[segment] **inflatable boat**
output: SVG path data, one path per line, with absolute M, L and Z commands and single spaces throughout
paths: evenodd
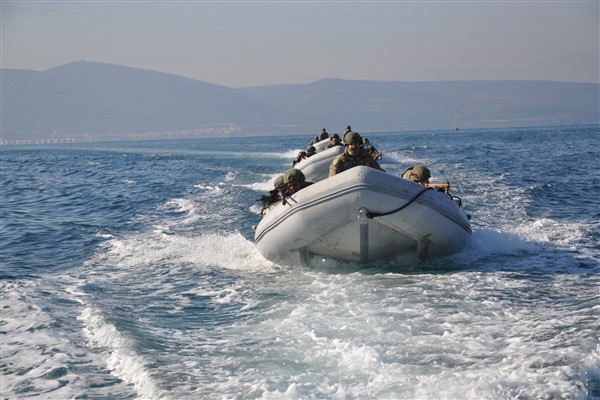
M 344 146 L 337 146 L 323 150 L 308 158 L 304 159 L 295 165 L 294 167 L 301 170 L 304 174 L 306 178 L 306 181 L 313 182 L 317 182 L 328 177 L 329 173 L 329 168 L 334 158 L 344 152 Z
M 266 259 L 282 265 L 302 265 L 307 263 L 311 257 L 327 258 L 352 262 L 367 263 L 413 253 L 420 260 L 454 254 L 462 250 L 470 239 L 471 229 L 467 216 L 455 200 L 446 193 L 368 167 L 358 166 L 331 177 L 319 181 L 272 205 L 256 228 L 255 241 L 258 250 Z
M 316 152 L 318 153 L 326 149 L 326 145 L 327 146 L 329 142 L 329 138 L 328 138 L 321 140 L 313 145 L 314 148 L 315 147 Z

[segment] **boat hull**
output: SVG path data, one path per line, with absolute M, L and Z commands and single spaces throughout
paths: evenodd
M 462 250 L 468 241 L 471 233 L 469 221 L 465 214 L 448 195 L 372 168 L 359 166 L 311 185 L 283 201 L 272 206 L 258 225 L 255 234 L 255 243 L 260 253 L 267 259 L 280 264 L 295 265 L 306 263 L 310 257 L 317 256 L 345 261 L 365 263 L 410 254 L 425 259 L 450 255 Z
M 313 145 L 313 148 L 314 146 L 317 153 L 318 153 L 326 149 L 327 144 L 328 146 L 329 140 L 330 139 L 323 139 L 325 140 L 321 140 Z
M 300 169 L 303 173 L 305 175 L 306 181 L 315 182 L 322 180 L 328 177 L 329 173 L 329 169 L 332 162 L 338 155 L 344 152 L 344 146 L 336 146 L 329 149 L 326 149 L 312 156 L 301 161 L 295 165 L 295 168 Z

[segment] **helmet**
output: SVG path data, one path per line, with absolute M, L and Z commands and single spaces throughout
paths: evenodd
M 284 175 L 281 175 L 277 177 L 274 182 L 274 188 L 278 188 L 284 186 L 285 186 L 284 179 Z
M 305 176 L 302 172 L 302 171 L 298 169 L 292 168 L 287 171 L 284 176 L 284 183 L 287 184 L 291 182 L 298 182 L 296 181 L 304 182 L 305 180 Z
M 358 133 L 353 131 L 349 131 L 344 134 L 343 139 L 343 145 L 347 145 L 351 143 L 356 143 L 360 144 L 362 143 L 362 139 L 360 135 Z
M 309 145 L 306 150 L 306 154 L 313 153 L 317 152 L 316 151 L 316 149 L 313 145 Z
M 339 135 L 336 133 L 334 133 L 331 137 L 331 138 L 335 138 L 339 139 Z
M 409 168 L 404 172 L 402 177 L 411 181 L 416 182 L 426 182 L 430 179 L 431 175 L 429 169 L 424 166 L 414 166 L 416 167 Z
M 362 139 L 362 143 L 364 144 L 368 144 L 371 142 L 369 142 L 368 138 L 365 137 Z

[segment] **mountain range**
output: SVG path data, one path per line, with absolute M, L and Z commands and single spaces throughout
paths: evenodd
M 419 82 L 325 79 L 307 84 L 286 84 L 241 88 L 232 88 L 165 73 L 96 62 L 77 61 L 43 71 L 1 69 L 2 116 L 1 129 L 2 141 L 54 137 L 93 138 L 176 137 L 212 135 L 255 135 L 298 134 L 316 135 L 324 126 L 329 132 L 340 132 L 349 123 L 356 131 L 368 132 L 419 130 L 597 124 L 600 120 L 600 84 L 545 81 L 443 81 Z

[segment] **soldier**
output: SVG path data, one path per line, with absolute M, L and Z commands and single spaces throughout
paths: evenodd
M 260 200 L 262 201 L 262 207 L 260 215 L 263 216 L 266 209 L 270 207 L 271 205 L 289 195 L 287 187 L 284 181 L 284 175 L 280 175 L 275 179 L 274 184 L 274 189 L 270 191 L 268 195 L 263 195 Z
M 424 185 L 428 184 L 431 176 L 430 172 L 428 168 L 424 166 L 419 165 L 413 167 L 407 168 L 402 175 L 402 178 Z
M 378 160 L 384 155 L 378 151 L 370 142 L 365 136 L 362 141 L 364 149 L 376 160 Z
M 323 128 L 319 136 L 319 141 L 325 140 L 329 138 L 329 135 L 325 128 Z
M 298 169 L 293 168 L 285 172 L 283 180 L 288 189 L 291 194 L 295 193 L 304 188 L 312 184 L 312 182 L 305 182 L 305 176 L 302 171 Z
M 309 145 L 306 150 L 306 156 L 307 158 L 312 156 L 316 154 L 316 149 L 313 145 Z
M 340 146 L 342 145 L 340 141 L 339 135 L 336 133 L 334 133 L 331 137 L 326 147 L 328 149 L 336 146 Z
M 292 165 L 294 166 L 301 161 L 306 158 L 307 158 L 307 153 L 304 151 L 300 151 L 298 154 L 296 159 L 294 160 Z
M 345 151 L 334 159 L 330 165 L 329 176 L 332 176 L 339 173 L 356 166 L 362 165 L 378 169 L 384 171 L 377 162 L 362 146 L 362 138 L 357 132 L 349 131 L 343 135 L 343 142 L 345 147 Z

